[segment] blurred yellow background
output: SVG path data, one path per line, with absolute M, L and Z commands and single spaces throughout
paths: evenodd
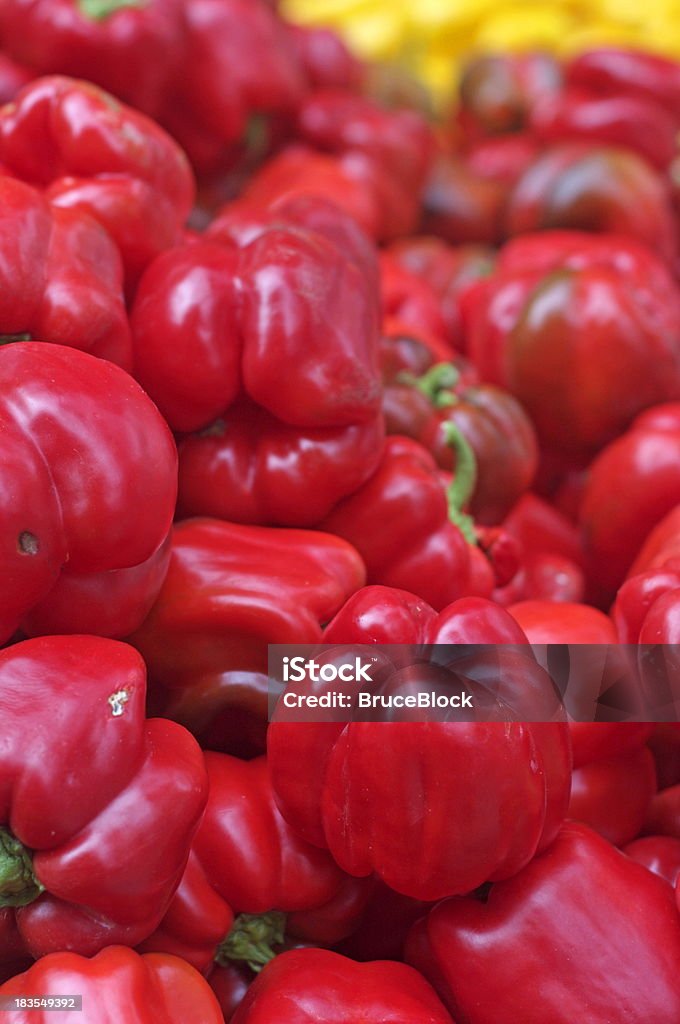
M 568 55 L 603 43 L 636 47 L 680 58 L 680 0 L 560 0 L 513 2 L 498 0 L 282 0 L 282 13 L 302 24 L 323 25 L 339 29 L 355 51 L 365 57 L 382 61 L 400 61 L 425 82 L 439 100 L 444 100 L 456 86 L 461 64 L 473 54 L 482 51 L 545 49 Z

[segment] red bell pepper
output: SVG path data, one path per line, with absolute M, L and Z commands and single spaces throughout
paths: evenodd
M 574 765 L 575 769 L 596 760 L 615 758 L 632 751 L 648 742 L 655 727 L 650 723 L 618 722 L 570 722 Z
M 509 393 L 493 385 L 479 383 L 469 371 L 460 371 L 453 362 L 432 363 L 422 375 L 416 376 L 400 371 L 392 381 L 383 373 L 386 386 L 384 400 L 387 433 L 404 433 L 417 440 L 430 451 L 441 469 L 454 469 L 455 456 L 443 425 L 453 423 L 472 450 L 476 464 L 476 481 L 468 506 L 470 513 L 482 524 L 498 524 L 532 483 L 538 465 L 538 447 L 532 423 L 517 400 Z
M 487 881 L 511 876 L 552 841 L 567 808 L 571 762 L 568 728 L 565 723 L 446 722 L 288 722 L 274 718 L 269 728 L 267 745 L 274 789 L 281 812 L 294 829 L 311 842 L 329 848 L 338 865 L 358 878 L 375 872 L 387 885 L 408 897 L 428 901 L 468 892 Z M 547 677 L 523 646 L 495 647 L 492 659 L 465 653 L 455 667 L 470 678 L 515 680 L 522 692 L 543 686 Z M 395 843 L 394 821 L 409 823 Z
M 418 207 L 423 187 L 434 153 L 435 144 L 432 130 L 424 118 L 412 110 L 387 110 L 367 97 L 341 90 L 319 90 L 306 99 L 298 109 L 297 132 L 301 141 L 317 150 L 339 155 L 355 153 L 361 155 L 392 176 L 401 196 L 402 208 L 395 211 L 400 221 L 413 225 L 417 222 Z
M 519 546 L 520 569 L 510 583 L 494 592 L 494 599 L 507 606 L 528 600 L 545 600 L 578 603 L 584 599 L 585 579 L 582 567 L 583 553 L 577 528 L 554 507 L 534 493 L 525 493 L 503 521 L 503 529 Z
M 0 643 L 6 642 L 19 627 L 28 634 L 88 632 L 122 637 L 141 623 L 161 587 L 169 554 L 167 540 L 175 505 L 177 456 L 172 436 L 156 408 L 132 378 L 110 362 L 61 346 L 17 341 L 0 349 L 0 409 L 4 454 L 0 574 L 4 582 L 0 598 Z
M 0 53 L 0 106 L 11 102 L 20 90 L 31 81 L 34 76 L 29 68 L 17 62 L 5 53 Z M 3 15 L 0 11 L 0 20 Z
M 466 168 L 475 176 L 493 182 L 507 190 L 513 186 L 525 171 L 538 157 L 544 147 L 534 135 L 524 132 L 508 135 L 494 136 L 481 139 L 471 146 L 466 147 L 464 158 Z
M 562 73 L 559 63 L 548 53 L 529 53 L 525 54 L 490 54 L 475 58 L 466 67 L 459 86 L 460 107 L 457 113 L 457 120 L 465 139 L 522 131 L 526 125 L 537 98 L 556 94 L 562 86 Z
M 668 881 L 670 885 L 675 886 L 680 873 L 680 839 L 666 836 L 645 836 L 628 843 L 623 847 L 623 851 L 629 858 L 642 865 L 652 872 Z
M 132 342 L 124 303 L 122 266 L 119 252 L 111 239 L 91 217 L 84 212 L 58 208 L 33 188 L 13 178 L 0 176 L 0 222 L 2 233 L 2 299 L 0 303 L 0 329 L 5 339 L 36 340 L 57 343 L 85 350 L 130 370 L 132 363 Z
M 454 348 L 463 350 L 464 330 L 461 303 L 467 290 L 481 278 L 485 278 L 492 272 L 495 261 L 495 252 L 483 246 L 470 245 L 454 248 L 438 238 L 427 236 L 416 236 L 395 242 L 385 250 L 391 259 L 426 282 L 439 298 L 440 310 L 446 325 L 446 337 Z
M 438 610 L 457 599 L 468 595 L 489 596 L 494 585 L 494 567 L 478 544 L 472 520 L 461 510 L 467 505 L 474 481 L 474 460 L 465 439 L 457 432 L 451 435 L 459 455 L 455 481 L 447 490 L 433 458 L 425 448 L 408 438 L 397 436 L 387 438 L 381 463 L 372 477 L 359 489 L 339 503 L 321 523 L 320 528 L 344 538 L 357 548 L 366 565 L 369 583 L 399 588 L 417 594 Z M 385 523 L 391 523 L 389 532 L 385 530 Z
M 439 157 L 435 162 L 426 183 L 423 195 L 420 228 L 421 233 L 434 235 L 453 245 L 479 244 L 497 245 L 503 238 L 503 212 L 507 197 L 508 187 L 498 181 L 480 177 L 470 169 L 462 158 L 446 154 Z
M 680 500 L 680 402 L 649 409 L 635 419 L 626 433 L 614 440 L 598 455 L 589 468 L 579 510 L 579 517 L 590 565 L 590 577 L 600 594 L 609 599 L 625 576 L 643 542 L 652 529 Z
M 632 841 L 640 832 L 650 804 L 656 792 L 657 782 L 652 754 L 646 746 L 641 745 L 628 752 L 609 758 L 592 761 L 575 769 L 572 775 L 571 796 L 568 817 L 586 824 L 616 846 L 621 846 Z
M 679 636 L 680 614 L 680 564 L 677 569 L 653 569 L 630 577 L 619 589 L 611 612 L 620 642 L 634 644 L 677 643 L 675 637 Z
M 180 509 L 182 515 L 212 515 L 243 522 L 302 526 L 317 525 L 340 498 L 360 486 L 378 465 L 383 428 L 378 360 L 378 298 L 374 264 L 366 241 L 344 215 L 318 200 L 296 201 L 266 209 L 235 207 L 231 229 L 229 214 L 223 214 L 214 238 L 171 250 L 151 265 L 138 291 L 132 316 L 137 376 L 176 432 L 199 431 L 180 442 Z
M 563 454 L 587 454 L 612 439 L 643 409 L 663 401 L 676 399 L 680 391 L 680 294 L 664 266 L 649 252 L 632 240 L 570 232 L 545 232 L 516 239 L 504 248 L 495 275 L 479 286 L 468 312 L 470 320 L 469 351 L 483 378 L 511 390 L 523 403 L 543 440 L 558 447 Z
M 79 1024 L 103 1024 L 107 1021 L 123 1021 L 127 1024 L 184 1024 L 189 1020 L 207 1024 L 224 1024 L 218 1001 L 205 980 L 190 966 L 179 958 L 157 954 L 141 956 L 126 947 L 111 946 L 90 960 L 68 952 L 56 953 L 39 961 L 26 972 L 0 986 L 0 996 L 4 999 L 23 997 L 37 1000 L 34 1008 L 5 1011 L 3 1018 L 9 1024 L 70 1024 L 75 1011 L 54 1009 L 45 1003 L 46 998 L 77 995 L 82 997 L 82 1012 L 78 1016 Z
M 401 590 L 380 586 L 369 586 L 357 590 L 336 614 L 324 630 L 323 641 L 329 644 L 364 644 L 368 643 L 391 644 L 523 644 L 528 642 L 526 637 L 511 615 L 494 602 L 475 597 L 460 598 L 438 614 L 424 601 L 415 595 Z
M 449 326 L 442 309 L 440 299 L 431 283 L 423 276 L 416 275 L 392 256 L 388 249 L 380 255 L 380 279 L 383 323 L 398 322 L 404 330 L 413 330 L 416 334 L 420 332 L 440 340 L 445 349 L 450 353 L 450 346 L 455 339 L 449 336 Z
M 566 602 L 555 602 L 547 600 L 527 600 L 509 606 L 508 610 L 524 631 L 532 644 L 563 644 L 607 645 L 617 643 L 616 629 L 610 619 L 601 611 L 589 605 Z
M 677 151 L 676 141 L 678 118 L 650 99 L 627 94 L 599 95 L 572 87 L 557 95 L 541 98 L 530 111 L 530 126 L 538 137 L 549 143 L 559 143 L 571 140 L 594 143 L 633 151 L 661 172 L 668 168 Z
M 229 1024 L 234 1014 L 254 977 L 253 973 L 247 966 L 233 963 L 224 966 L 215 964 L 207 978 L 209 984 L 217 998 L 222 1012 L 225 1024 Z
M 36 77 L 43 74 L 62 73 L 93 82 L 111 92 L 125 102 L 153 116 L 158 114 L 171 80 L 177 73 L 182 45 L 182 4 L 177 0 L 20 0 L 5 0 L 0 7 L 0 35 L 4 47 L 12 56 L 30 66 Z
M 209 785 L 209 799 L 183 879 L 158 930 L 141 945 L 142 950 L 177 954 L 203 972 L 216 960 L 222 965 L 240 961 L 258 972 L 275 954 L 274 948 L 290 937 L 330 945 L 350 934 L 368 897 L 371 883 L 345 876 L 328 853 L 301 840 L 284 821 L 275 805 L 266 758 L 244 761 L 218 753 L 205 754 Z
M 200 736 L 205 746 L 249 757 L 263 750 L 267 716 L 267 645 L 274 643 L 319 643 L 322 638 L 322 625 L 329 621 L 351 594 L 365 583 L 365 569 L 357 552 L 343 540 L 320 533 L 237 525 L 215 520 L 190 520 L 175 526 L 168 573 L 159 596 L 148 617 L 130 640 L 143 653 L 162 713 L 183 722 Z
M 638 240 L 657 252 L 673 268 L 678 256 L 678 238 L 669 189 L 661 176 L 644 160 L 630 150 L 595 146 L 589 143 L 571 142 L 549 148 L 527 167 L 510 194 L 505 211 L 504 228 L 507 237 L 548 229 L 567 229 L 622 234 Z
M 134 945 L 150 934 L 159 923 L 181 878 L 206 799 L 207 782 L 202 753 L 193 737 L 182 727 L 162 719 L 145 721 L 145 667 L 137 652 L 127 645 L 94 637 L 51 637 L 24 641 L 1 652 L 0 837 L 0 904 L 16 932 L 8 951 L 14 959 L 17 939 L 34 958 L 65 949 L 88 956 L 113 943 Z M 0 948 L 0 958 L 6 959 L 8 949 Z
M 285 28 L 306 78 L 308 84 L 311 89 L 338 89 L 350 92 L 361 90 L 370 69 L 354 54 L 338 33 L 326 28 L 309 25 L 285 24 Z
M 680 107 L 680 64 L 669 57 L 628 48 L 601 47 L 587 51 L 571 59 L 565 66 L 566 82 L 575 87 L 585 89 L 595 94 L 606 95 L 619 94 L 643 97 L 664 107 L 677 118 Z
M 666 788 L 680 782 L 680 722 L 656 723 L 648 743 L 654 757 L 659 789 Z
M 629 578 L 649 570 L 668 568 L 672 571 L 680 566 L 680 504 L 667 514 L 651 531 L 639 551 L 628 573 Z
M 291 122 L 307 86 L 301 62 L 285 25 L 261 0 L 187 0 L 182 5 L 182 49 L 181 60 L 159 119 L 187 151 L 197 172 L 202 175 L 215 175 L 249 157 L 255 136 L 262 136 L 253 145 L 262 155 L 268 151 L 277 120 Z
M 667 836 L 680 839 L 680 785 L 677 784 L 657 791 L 648 808 L 642 832 L 644 835 Z
M 411 233 L 417 224 L 420 198 L 435 148 L 431 130 L 424 119 L 410 110 L 389 111 L 365 97 L 339 90 L 322 90 L 314 94 L 301 106 L 298 117 L 298 141 L 279 153 L 263 167 L 248 184 L 245 194 L 252 202 L 262 205 L 287 196 L 321 195 L 335 202 L 352 215 L 370 236 L 380 242 Z
M 86 82 L 55 76 L 37 80 L 21 90 L 12 103 L 0 110 L 0 160 L 15 176 L 44 189 L 56 206 L 83 210 L 101 222 L 121 249 L 129 286 L 134 285 L 143 269 L 157 254 L 178 242 L 194 199 L 194 181 L 185 154 L 160 126 L 139 112 L 122 105 L 95 86 Z
M 680 961 L 680 922 L 670 885 L 623 855 L 585 826 L 567 822 L 550 848 L 512 878 L 493 886 L 486 899 L 468 898 L 441 902 L 413 932 L 407 947 L 407 959 L 430 979 L 449 1009 L 468 1024 L 496 1024 L 500 1020 L 521 1020 L 523 1024 L 572 1024 L 576 1020 L 587 1020 L 591 1024 L 609 1024 L 614 1021 L 630 1024 L 669 1024 L 680 1016 L 680 991 L 677 972 Z
M 430 986 L 416 971 L 404 964 L 382 961 L 359 964 L 336 953 L 319 949 L 292 950 L 279 956 L 266 967 L 251 986 L 232 1019 L 232 1024 L 258 1024 L 277 1016 L 283 1010 L 287 1024 L 343 1024 L 363 1018 L 373 1021 L 397 1021 L 401 1024 L 454 1024 Z

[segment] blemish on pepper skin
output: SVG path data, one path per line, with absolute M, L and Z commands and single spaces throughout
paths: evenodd
M 17 538 L 17 549 L 20 554 L 35 555 L 39 552 L 39 542 L 37 537 L 29 531 L 22 531 Z
M 111 705 L 113 717 L 120 717 L 124 712 L 124 707 L 129 699 L 129 693 L 125 690 L 121 690 L 114 693 L 108 697 L 108 703 Z

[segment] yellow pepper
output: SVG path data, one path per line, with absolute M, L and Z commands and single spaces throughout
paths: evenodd
M 472 54 L 486 50 L 513 51 L 541 48 L 568 55 L 593 46 L 606 44 L 632 46 L 680 58 L 680 0 L 572 0 L 523 0 L 409 0 L 283 0 L 282 8 L 284 15 L 303 24 L 327 25 L 341 32 L 359 54 L 373 60 L 400 61 L 429 87 L 438 101 L 445 101 L 455 87 L 463 65 Z

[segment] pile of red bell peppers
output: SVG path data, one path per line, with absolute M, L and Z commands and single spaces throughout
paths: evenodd
M 619 644 L 680 645 L 680 64 L 638 52 L 597 49 L 562 63 L 544 54 L 480 56 L 468 64 L 454 110 L 435 121 L 408 82 L 372 73 L 330 31 L 295 28 L 264 0 L 0 0 L 0 626 L 0 1019 L 11 1024 L 348 1024 L 677 1024 L 680 1019 L 680 723 L 558 720 L 268 723 L 268 644 L 493 645 L 494 656 L 466 668 L 516 694 L 539 693 L 547 678 L 541 644 L 601 645 L 609 661 L 573 654 L 585 690 L 616 679 Z M 668 646 L 666 671 L 680 674 L 680 655 Z

